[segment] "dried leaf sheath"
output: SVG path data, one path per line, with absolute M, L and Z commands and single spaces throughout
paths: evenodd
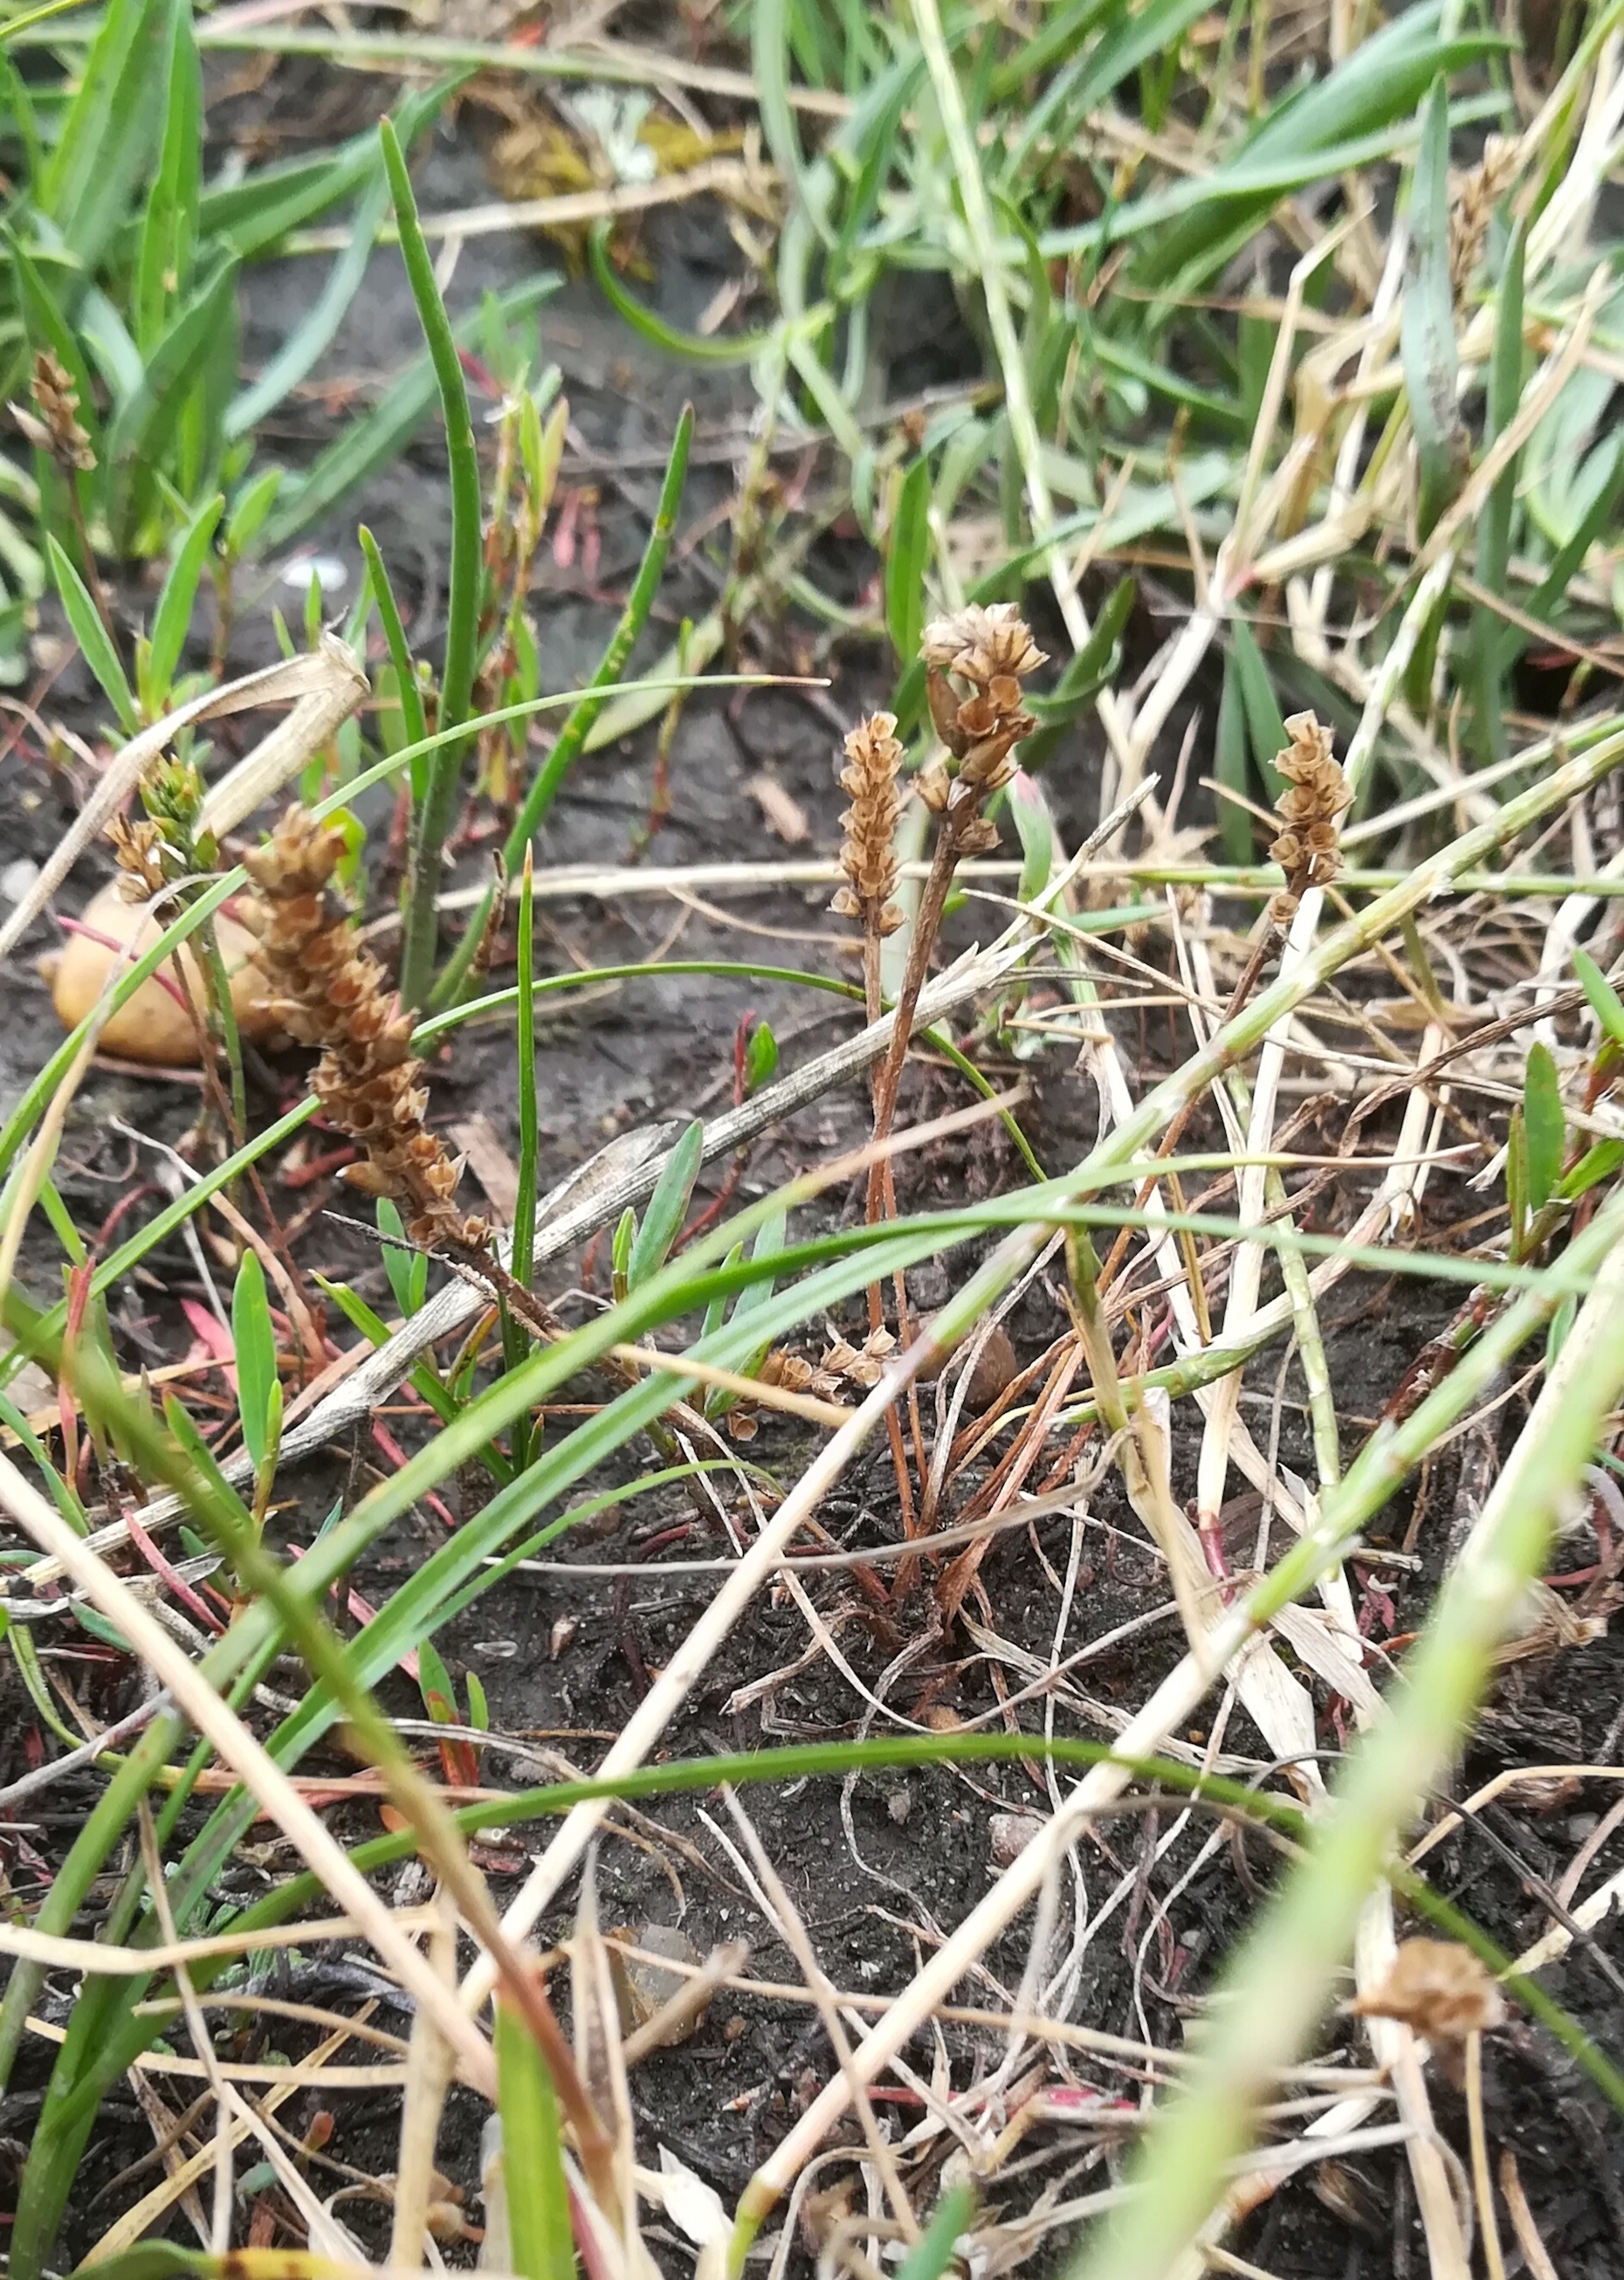
M 259 937 L 258 957 L 276 993 L 273 1010 L 296 1040 L 322 1048 L 312 1084 L 331 1121 L 366 1148 L 366 1160 L 345 1168 L 347 1183 L 371 1196 L 393 1198 L 408 1206 L 407 1230 L 413 1242 L 479 1251 L 489 1242 L 485 1221 L 458 1212 L 452 1201 L 458 1170 L 442 1143 L 422 1122 L 427 1101 L 421 1064 L 411 1055 L 412 1022 L 378 961 L 357 942 L 351 913 L 329 887 L 345 843 L 337 828 L 318 824 L 301 806 L 289 807 L 266 845 L 243 858 L 261 899 L 250 920 Z

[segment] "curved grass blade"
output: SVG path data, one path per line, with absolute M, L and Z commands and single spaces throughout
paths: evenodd
M 165 582 L 155 612 L 147 658 L 146 687 L 142 693 L 149 717 L 157 720 L 166 708 L 191 619 L 198 584 L 212 541 L 226 505 L 223 493 L 202 503 L 183 536 Z
M 641 337 L 663 352 L 694 362 L 715 365 L 746 364 L 772 347 L 775 337 L 772 331 L 712 337 L 687 333 L 671 326 L 638 303 L 623 287 L 615 273 L 608 254 L 609 224 L 603 222 L 595 225 L 588 243 L 594 280 L 612 307 Z

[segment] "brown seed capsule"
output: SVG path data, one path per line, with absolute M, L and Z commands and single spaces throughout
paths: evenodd
M 1430 2042 L 1443 2046 L 1462 2042 L 1468 2034 L 1491 2031 L 1505 2022 L 1505 2006 L 1498 1986 L 1479 1958 L 1460 1944 L 1418 1937 L 1400 1944 L 1384 1981 L 1348 2006 L 1352 2014 L 1397 2019 Z
M 927 693 L 932 720 L 942 741 L 959 764 L 959 775 L 987 794 L 1006 782 L 1014 773 L 1013 748 L 1036 724 L 1021 708 L 1021 681 L 1046 661 L 1013 604 L 966 606 L 926 626 L 920 651 L 927 669 Z

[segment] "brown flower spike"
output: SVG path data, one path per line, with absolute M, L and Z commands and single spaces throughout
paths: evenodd
M 904 913 L 890 899 L 897 885 L 898 867 L 894 843 L 900 802 L 897 782 L 903 747 L 895 736 L 896 720 L 892 714 L 879 712 L 863 721 L 845 740 L 846 764 L 838 779 L 852 803 L 841 818 L 844 836 L 839 859 L 847 881 L 838 890 L 829 907 L 839 915 L 861 920 L 866 930 L 882 938 L 904 924 Z
M 322 1048 L 312 1088 L 332 1121 L 366 1147 L 366 1161 L 346 1167 L 342 1177 L 364 1194 L 396 1199 L 410 1206 L 406 1229 L 412 1242 L 478 1252 L 487 1246 L 489 1230 L 482 1219 L 461 1214 L 451 1202 L 458 1171 L 439 1138 L 425 1128 L 427 1091 L 419 1082 L 423 1065 L 410 1055 L 412 1024 L 379 963 L 358 942 L 350 913 L 329 886 L 345 843 L 336 827 L 319 824 L 296 804 L 286 812 L 268 843 L 242 859 L 260 897 L 258 909 L 242 913 L 259 938 L 258 958 L 276 994 L 273 1010 L 296 1040 Z
M 80 400 L 70 374 L 48 348 L 35 356 L 29 389 L 37 412 L 32 412 L 15 404 L 11 406 L 16 423 L 29 442 L 50 456 L 63 470 L 91 471 L 97 465 L 87 434 L 76 417 Z
M 1008 782 L 1014 773 L 1013 747 L 1035 727 L 1035 720 L 1022 709 L 1021 681 L 1046 661 L 1012 603 L 969 606 L 935 620 L 925 628 L 921 643 L 930 712 L 938 736 L 958 764 L 958 775 L 984 797 Z M 938 810 L 945 802 L 946 781 L 926 773 L 920 794 Z
M 1326 887 L 1340 874 L 1341 860 L 1337 820 L 1351 804 L 1351 794 L 1343 770 L 1332 756 L 1332 735 L 1311 712 L 1292 715 L 1284 724 L 1290 743 L 1274 763 L 1289 785 L 1277 804 L 1283 827 L 1271 844 L 1270 853 L 1286 873 L 1286 886 L 1270 907 L 1276 924 L 1287 925 L 1303 894 L 1311 887 Z

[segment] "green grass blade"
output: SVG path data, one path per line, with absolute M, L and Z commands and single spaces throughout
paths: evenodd
M 1233 648 L 1226 653 L 1215 743 L 1215 777 L 1221 790 L 1217 803 L 1217 821 L 1220 841 L 1227 859 L 1233 864 L 1246 864 L 1253 859 L 1253 819 L 1245 803 L 1250 795 L 1245 706 Z M 1226 790 L 1235 796 L 1230 799 L 1221 796 Z
M 975 2199 L 973 2188 L 966 2183 L 951 2184 L 943 2191 L 923 2233 L 897 2269 L 897 2280 L 940 2280 L 952 2259 L 956 2240 L 970 2227 L 974 2213 Z
M 1446 83 L 1442 74 L 1435 80 L 1422 113 L 1420 145 L 1412 178 L 1409 208 L 1410 248 L 1401 317 L 1401 354 L 1420 477 L 1417 518 L 1419 536 L 1424 540 L 1459 488 L 1466 469 L 1468 445 L 1458 403 L 1459 365 L 1449 255 L 1449 106 Z
M 917 658 L 925 619 L 925 576 L 930 548 L 929 517 L 931 489 L 928 461 L 921 457 L 910 465 L 900 484 L 886 550 L 884 584 L 887 623 L 900 665 L 904 668 Z
M 391 121 L 385 118 L 379 129 L 404 263 L 427 344 L 445 427 L 452 519 L 447 627 L 440 692 L 440 727 L 457 729 L 468 719 L 475 667 L 478 616 L 482 578 L 481 490 L 477 454 L 462 366 L 420 227 L 405 162 Z M 414 815 L 409 874 L 404 900 L 399 982 L 402 1002 L 409 1008 L 419 1007 L 427 998 L 438 936 L 437 897 L 443 845 L 455 805 L 467 743 L 460 739 L 443 745 L 431 760 L 426 793 Z
M 1483 445 L 1486 451 L 1515 417 L 1522 389 L 1524 293 L 1527 236 L 1527 220 L 1518 220 L 1510 240 L 1499 282 L 1495 340 L 1487 383 Z M 1475 741 L 1480 758 L 1489 764 L 1505 757 L 1506 743 L 1501 703 L 1501 674 L 1497 661 L 1500 623 L 1484 604 L 1474 607 L 1471 637 L 1471 674 L 1475 700 Z M 1522 454 L 1519 451 L 1497 476 L 1479 517 L 1475 566 L 1477 582 L 1492 594 L 1504 596 Z
M 704 1128 L 698 1121 L 690 1122 L 672 1152 L 648 1205 L 633 1246 L 627 1271 L 628 1288 L 640 1288 L 664 1265 L 685 1216 L 702 1159 Z
M 358 531 L 395 677 L 404 741 L 409 744 L 422 743 L 427 733 L 421 690 L 389 574 L 373 533 L 364 525 Z M 420 801 L 427 785 L 427 764 L 426 758 L 409 762 L 413 802 Z
M 650 536 L 627 603 L 590 682 L 571 712 L 527 790 L 503 849 L 503 867 L 510 878 L 519 869 L 569 771 L 621 674 L 656 597 L 675 526 L 684 483 L 694 424 L 693 406 L 685 404 L 680 416 Z M 431 1003 L 437 1009 L 455 1002 L 480 939 L 494 896 L 488 889 L 437 982 Z
M 789 0 L 755 0 L 750 17 L 751 61 L 763 133 L 770 152 L 786 184 L 792 186 L 795 197 L 827 245 L 834 240 L 823 199 L 818 195 L 821 181 L 809 176 L 789 97 Z
M 119 725 L 127 736 L 135 736 L 140 725 L 140 712 L 112 642 L 81 577 L 53 533 L 46 532 L 46 548 L 53 578 L 72 631 L 91 671 L 112 706 Z
M 136 515 L 136 502 L 175 438 L 194 387 L 235 326 L 237 263 L 229 258 L 192 294 L 166 327 L 147 362 L 140 389 L 116 413 L 107 435 L 108 472 L 118 504 L 114 512 L 115 537 L 127 537 Z
M 190 624 L 199 582 L 214 534 L 225 508 L 224 494 L 217 494 L 199 506 L 181 540 L 165 582 L 154 615 L 148 659 L 148 710 L 154 719 L 160 716 L 168 700 Z
M 135 204 L 136 185 L 154 145 L 159 104 L 155 99 L 169 48 L 168 26 L 173 12 L 189 12 L 189 0 L 109 0 L 87 57 L 82 77 L 61 127 L 39 189 L 39 202 L 88 273 L 98 266 L 103 252 Z
M 237 1380 L 238 1406 L 244 1444 L 257 1473 L 267 1451 L 273 1390 L 277 1384 L 275 1346 L 263 1269 L 257 1253 L 251 1248 L 244 1251 L 233 1290 L 231 1321 Z
M 504 1998 L 496 2002 L 495 2046 L 497 2077 L 497 2107 L 502 2127 L 502 2162 L 512 2270 L 522 2280 L 573 2280 L 575 2260 L 557 2096 L 545 2062 L 525 2023 Z
M 151 353 L 162 334 L 170 305 L 189 285 L 201 188 L 203 88 L 200 64 L 193 35 L 190 7 L 178 4 L 170 12 L 165 76 L 164 123 L 157 175 L 140 225 L 132 318 L 135 343 L 143 358 Z
M 535 1065 L 535 949 L 533 870 L 527 858 L 520 883 L 518 919 L 516 1008 L 517 1110 L 520 1147 L 511 1267 L 514 1278 L 527 1287 L 531 1271 L 538 1186 L 539 1130 Z
M 611 305 L 645 342 L 665 353 L 696 363 L 723 366 L 748 363 L 772 347 L 775 335 L 770 332 L 708 336 L 686 333 L 666 323 L 640 304 L 620 283 L 608 255 L 609 224 L 596 224 L 588 243 L 593 277 Z
M 1559 1184 L 1565 1150 L 1565 1119 L 1558 1075 L 1552 1057 L 1545 1044 L 1536 1040 L 1529 1046 L 1525 1068 L 1523 1111 L 1528 1166 L 1528 1203 L 1533 1213 L 1541 1211 Z
M 253 383 L 233 397 L 223 424 L 228 441 L 248 434 L 269 415 L 312 369 L 335 334 L 358 289 L 389 202 L 389 183 L 381 166 L 364 191 L 352 220 L 349 243 L 335 259 L 323 290 Z

